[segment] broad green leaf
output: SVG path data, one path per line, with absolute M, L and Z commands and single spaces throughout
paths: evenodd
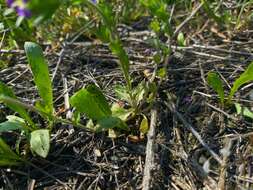
M 207 77 L 207 81 L 210 86 L 216 91 L 216 94 L 217 92 L 219 96 L 222 104 L 224 103 L 224 95 L 225 97 L 224 92 L 223 85 L 221 80 L 217 73 L 213 72 L 209 72 Z
M 142 134 L 146 134 L 148 132 L 149 128 L 148 120 L 146 116 L 142 114 L 143 116 L 143 118 L 141 122 L 140 127 L 139 129 Z
M 84 113 L 90 118 L 94 120 L 99 120 L 106 117 L 111 116 L 111 111 L 108 103 L 102 92 L 94 85 L 90 85 L 86 88 L 80 90 L 73 95 L 70 100 L 71 105 L 77 109 L 80 113 Z
M 114 90 L 117 97 L 121 100 L 123 100 L 129 103 L 131 103 L 131 99 L 129 94 L 126 88 L 126 87 L 119 85 L 118 85 L 114 87 Z
M 135 100 L 137 104 L 138 105 L 139 105 L 141 101 L 145 98 L 145 96 L 147 93 L 147 89 L 146 85 L 144 81 L 143 81 L 137 85 L 133 90 L 134 101 Z
M 49 130 L 45 129 L 40 129 L 42 130 L 36 130 L 31 133 L 30 142 L 31 150 L 40 156 L 44 158 L 46 158 L 49 152 L 50 146 L 50 134 Z
M 248 109 L 247 107 L 242 107 L 239 103 L 235 103 L 235 107 L 237 112 L 237 114 L 241 114 L 246 117 L 253 119 L 253 112 Z
M 40 97 L 41 97 L 43 101 L 42 105 L 44 109 L 42 111 L 50 115 L 53 115 L 53 98 L 51 82 L 49 75 L 49 72 L 47 63 L 43 55 L 43 52 L 40 46 L 35 43 L 31 42 L 26 42 L 24 46 L 25 50 L 28 60 L 30 66 L 34 77 L 34 81 L 38 89 Z
M 21 163 L 22 159 L 17 155 L 16 154 L 16 153 L 12 151 L 10 147 L 6 144 L 2 138 L 0 138 L 0 166 L 4 166 L 17 165 Z
M 14 99 L 18 99 L 17 98 L 12 90 L 2 82 L 0 80 L 0 103 L 2 102 L 8 107 L 14 111 L 18 113 L 23 118 L 32 126 L 34 126 L 34 124 L 27 112 L 24 108 L 14 103 L 9 102 L 5 101 L 5 97 L 9 97 Z
M 104 118 L 98 121 L 97 125 L 95 127 L 96 132 L 101 132 L 102 130 L 115 129 L 115 128 L 118 129 L 129 131 L 129 129 L 125 122 L 124 122 L 120 119 L 116 117 L 106 117 L 108 118 Z
M 112 114 L 113 117 L 117 117 L 121 119 L 123 121 L 127 121 L 128 118 L 133 114 L 134 110 L 132 109 L 125 109 L 118 104 L 119 103 L 114 103 L 111 108 Z
M 251 62 L 251 63 L 248 67 L 240 76 L 233 84 L 233 87 L 231 88 L 228 100 L 230 102 L 233 96 L 238 89 L 243 85 L 251 81 L 253 81 L 253 62 Z
M 19 129 L 21 129 L 22 131 L 23 127 L 23 126 L 18 123 L 8 121 L 4 121 L 6 122 L 0 123 L 0 133 L 2 132 L 13 131 Z
M 2 123 L 0 123 L 0 132 L 12 131 L 15 130 L 19 129 L 20 130 L 26 130 L 25 126 L 26 124 L 24 120 L 23 119 L 13 115 L 8 115 L 10 116 L 5 117 L 9 120 Z

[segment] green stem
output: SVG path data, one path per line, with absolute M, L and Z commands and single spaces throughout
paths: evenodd
M 111 22 L 109 21 L 108 21 L 107 17 L 100 8 L 93 3 L 89 1 L 86 1 L 87 4 L 96 10 L 102 19 L 106 27 L 109 29 L 110 33 L 110 48 L 112 52 L 116 54 L 119 59 L 120 64 L 122 72 L 124 76 L 126 83 L 127 88 L 131 101 L 132 107 L 136 109 L 137 107 L 135 99 L 133 95 L 132 90 L 131 78 L 129 74 L 129 64 L 128 56 L 126 52 L 123 47 L 123 46 L 119 37 L 116 30 L 116 26 L 112 26 Z M 116 45 L 120 48 L 116 51 L 112 48 L 115 44 Z
M 46 116 L 49 118 L 52 118 L 53 121 L 57 123 L 62 123 L 72 125 L 80 128 L 84 128 L 88 130 L 89 131 L 85 126 L 79 123 L 76 123 L 72 121 L 65 119 L 63 119 L 53 115 L 49 115 L 49 114 L 42 111 L 38 109 L 32 105 L 27 104 L 20 101 L 19 100 L 8 97 L 3 97 L 2 100 L 6 102 L 18 105 L 24 108 L 37 113 L 43 117 Z M 34 129 L 27 126 L 26 126 L 29 131 L 33 131 Z M 53 124 L 52 125 L 53 127 Z

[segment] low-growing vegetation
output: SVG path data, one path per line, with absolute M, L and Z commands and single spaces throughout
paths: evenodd
M 253 187 L 251 171 L 252 147 L 253 94 L 252 88 L 253 74 L 253 13 L 253 0 L 234 1 L 146 0 L 112 0 L 108 1 L 102 0 L 0 0 L 0 155 L 0 188 L 7 189 L 179 189 L 249 189 Z

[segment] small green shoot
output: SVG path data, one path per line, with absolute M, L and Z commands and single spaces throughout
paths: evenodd
M 236 91 L 243 85 L 251 81 L 253 81 L 253 61 L 248 67 L 240 76 L 234 83 L 232 88 L 231 89 L 228 99 L 228 102 L 231 102 L 231 100 Z
M 249 110 L 250 109 L 246 107 L 242 107 L 239 103 L 235 103 L 235 106 L 237 114 L 239 114 L 246 117 L 253 119 L 253 112 Z
M 243 85 L 251 81 L 253 81 L 253 61 L 247 68 L 233 84 L 233 85 L 230 91 L 229 95 L 227 99 L 227 103 L 230 104 L 232 99 L 232 98 L 238 89 Z M 214 72 L 209 72 L 207 77 L 207 81 L 210 86 L 217 92 L 221 100 L 221 103 L 224 104 L 225 94 L 224 96 L 224 91 L 223 87 L 222 82 L 218 74 Z
M 177 37 L 177 42 L 179 46 L 184 46 L 182 47 L 186 46 L 186 41 L 183 33 L 181 32 L 180 32 Z
M 223 85 L 222 82 L 222 81 L 217 73 L 213 72 L 209 72 L 207 78 L 208 85 L 210 85 L 216 92 L 217 93 L 218 93 L 221 103 L 224 104 L 224 98 L 225 98 Z

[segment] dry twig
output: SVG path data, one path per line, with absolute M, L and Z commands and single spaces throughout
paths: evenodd
M 154 151 L 155 135 L 155 131 L 157 119 L 157 109 L 156 107 L 151 110 L 151 117 L 150 128 L 147 137 L 148 139 L 146 147 L 146 156 L 145 161 L 144 174 L 142 182 L 142 190 L 149 190 L 152 186 L 152 178 L 151 174 L 153 169 L 154 169 Z

